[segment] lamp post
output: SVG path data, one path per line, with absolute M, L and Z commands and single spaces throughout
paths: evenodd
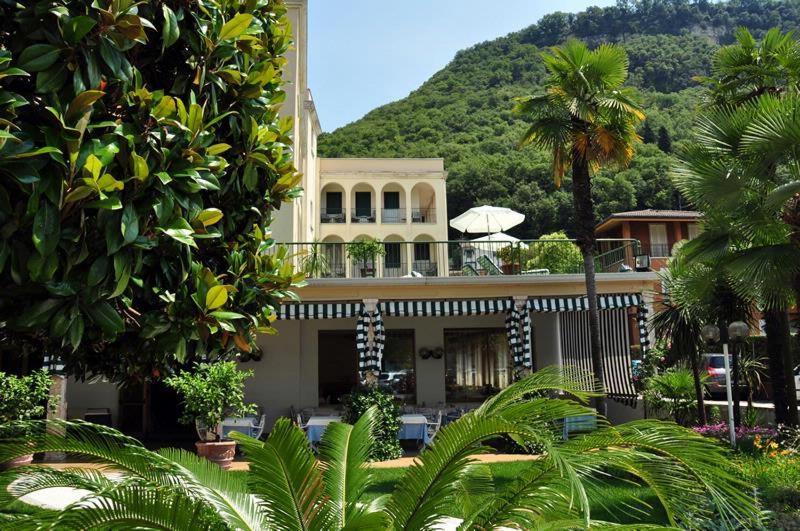
M 735 343 L 741 341 L 749 335 L 749 328 L 747 324 L 740 321 L 732 322 L 728 327 L 726 340 L 722 342 L 725 372 L 726 388 L 726 392 L 728 407 L 728 421 L 731 447 L 736 448 L 736 440 L 731 382 L 731 372 L 728 343 L 729 340 Z M 710 324 L 703 327 L 701 331 L 701 337 L 709 346 L 718 343 L 720 339 L 720 330 L 718 326 Z

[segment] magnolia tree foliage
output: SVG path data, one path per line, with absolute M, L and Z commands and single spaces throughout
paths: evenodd
M 268 228 L 273 211 L 299 194 L 299 174 L 293 169 L 289 118 L 280 119 L 278 111 L 285 97 L 280 79 L 291 37 L 283 0 L 175 0 L 136 2 L 129 0 L 47 0 L 23 2 L 0 0 L 0 173 L 0 330 L 5 347 L 60 353 L 72 374 L 102 373 L 118 381 L 152 373 L 198 358 L 216 359 L 256 354 L 256 332 L 270 333 L 274 303 L 300 281 L 280 252 L 272 252 Z

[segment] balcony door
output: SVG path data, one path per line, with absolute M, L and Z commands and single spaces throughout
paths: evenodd
M 326 192 L 326 213 L 329 215 L 338 215 L 342 214 L 342 192 Z
M 397 223 L 401 221 L 400 200 L 400 192 L 396 191 L 387 191 L 383 193 L 383 222 L 388 223 Z
M 670 255 L 666 224 L 660 223 L 649 223 L 649 229 L 651 256 L 658 257 L 666 257 Z
M 371 217 L 372 213 L 371 196 L 371 192 L 355 192 L 355 209 L 356 217 Z

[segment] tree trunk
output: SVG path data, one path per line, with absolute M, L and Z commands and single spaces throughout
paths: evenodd
M 596 239 L 594 231 L 595 221 L 593 202 L 591 192 L 591 181 L 588 162 L 579 153 L 573 152 L 572 178 L 573 200 L 576 219 L 576 231 L 577 241 L 582 253 L 584 262 L 586 290 L 589 304 L 589 318 L 591 357 L 593 370 L 595 379 L 605 386 L 605 373 L 600 340 L 599 317 L 594 257 L 596 245 Z M 605 397 L 600 397 L 594 401 L 599 414 L 605 415 Z
M 690 352 L 691 366 L 693 375 L 697 406 L 698 423 L 704 426 L 707 422 L 706 414 L 704 404 L 704 395 L 700 377 L 699 361 L 697 352 Z
M 787 382 L 792 380 L 790 338 L 788 310 L 767 310 L 764 314 L 767 337 L 767 351 L 769 363 L 769 373 L 772 386 L 776 423 L 797 425 L 797 411 L 794 393 L 788 394 Z M 793 411 L 789 409 L 792 404 Z M 793 389 L 795 384 L 791 383 Z

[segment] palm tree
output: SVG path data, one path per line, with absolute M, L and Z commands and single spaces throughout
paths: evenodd
M 332 529 L 427 530 L 446 517 L 462 519 L 462 529 L 531 528 L 573 529 L 604 526 L 592 518 L 591 503 L 603 500 L 602 491 L 615 481 L 639 482 L 653 490 L 672 525 L 696 526 L 711 519 L 725 528 L 758 528 L 760 512 L 748 486 L 739 480 L 723 446 L 674 424 L 651 420 L 611 427 L 601 420 L 599 430 L 567 441 L 561 441 L 559 425 L 566 416 L 592 414 L 583 403 L 597 392 L 583 390 L 586 375 L 571 369 L 547 367 L 514 384 L 457 421 L 441 429 L 434 442 L 404 474 L 392 494 L 368 503 L 363 495 L 376 479 L 366 460 L 373 442 L 374 410 L 370 410 L 355 425 L 331 424 L 325 433 L 318 457 L 313 453 L 303 431 L 284 418 L 278 421 L 265 442 L 234 435 L 252 464 L 248 475 L 228 473 L 188 452 L 168 448 L 153 453 L 134 440 L 106 427 L 83 423 L 66 423 L 66 436 L 42 428 L 36 437 L 11 440 L 0 435 L 0 463 L 24 453 L 57 450 L 92 458 L 118 474 L 111 480 L 100 471 L 75 469 L 57 470 L 34 466 L 3 472 L 0 478 L 0 514 L 9 501 L 52 486 L 83 488 L 87 495 L 61 511 L 24 516 L 5 515 L 8 527 L 53 529 L 130 528 L 169 530 L 224 529 L 328 530 Z M 507 435 L 523 445 L 535 443 L 546 449 L 510 486 L 499 488 L 488 471 L 471 459 L 487 450 L 485 442 Z M 575 399 L 546 398 L 562 391 Z
M 632 90 L 623 86 L 628 76 L 628 58 L 623 48 L 615 45 L 604 44 L 591 51 L 581 41 L 572 40 L 542 56 L 549 74 L 544 93 L 518 99 L 515 110 L 531 123 L 520 142 L 521 146 L 531 144 L 551 152 L 553 159 L 553 173 L 556 186 L 560 186 L 567 171 L 571 168 L 576 239 L 583 255 L 587 294 L 589 303 L 591 354 L 594 375 L 599 382 L 604 382 L 604 368 L 600 342 L 594 255 L 596 250 L 595 215 L 591 189 L 591 175 L 604 165 L 613 164 L 623 166 L 629 163 L 634 153 L 634 144 L 640 140 L 636 132 L 637 125 L 644 119 L 644 113 L 633 97 Z M 597 408 L 604 411 L 604 402 L 598 398 Z

